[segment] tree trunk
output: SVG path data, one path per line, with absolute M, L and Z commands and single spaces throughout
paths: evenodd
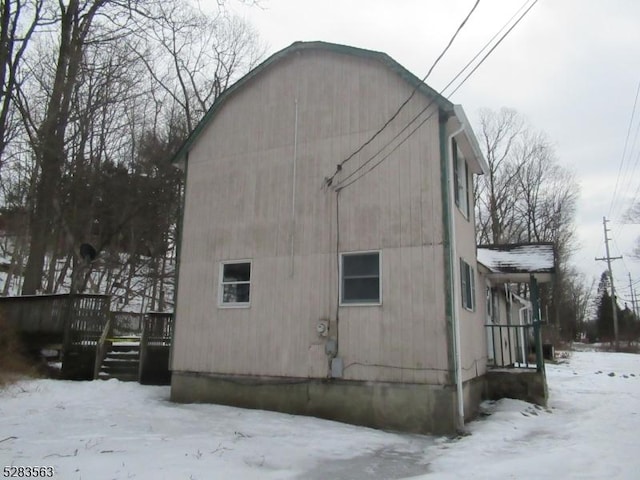
M 54 202 L 61 178 L 65 155 L 65 135 L 68 123 L 72 91 L 78 80 L 78 73 L 82 58 L 85 42 L 94 16 L 105 0 L 96 0 L 87 12 L 83 14 L 78 0 L 70 0 L 67 7 L 60 3 L 62 9 L 60 43 L 53 86 L 47 105 L 45 117 L 38 131 L 37 142 L 34 148 L 40 168 L 40 174 L 37 179 L 36 200 L 30 220 L 31 243 L 22 292 L 24 294 L 34 294 L 42 289 L 42 277 L 45 257 L 54 214 Z

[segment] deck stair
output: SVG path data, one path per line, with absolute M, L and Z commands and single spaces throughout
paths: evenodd
M 139 375 L 140 353 L 140 337 L 117 337 L 108 339 L 111 345 L 104 358 L 100 366 L 100 370 L 98 374 L 98 379 L 108 380 L 114 378 L 123 381 L 138 381 Z

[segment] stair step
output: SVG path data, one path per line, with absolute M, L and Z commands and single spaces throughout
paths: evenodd
M 139 360 L 139 356 L 140 355 L 137 354 L 133 355 L 118 355 L 114 356 L 108 355 L 104 358 L 104 361 L 119 362 L 138 362 Z
M 111 369 L 138 369 L 139 365 L 139 361 L 117 361 L 106 360 L 102 363 L 101 367 Z
M 105 358 L 118 358 L 122 359 L 131 358 L 138 358 L 140 353 L 139 351 L 127 351 L 117 352 L 111 351 L 107 353 Z
M 126 351 L 139 351 L 140 349 L 140 345 L 138 344 L 136 345 L 115 343 L 111 345 L 110 350 L 119 352 Z
M 139 368 L 140 346 L 139 337 L 120 337 L 110 339 L 111 345 L 101 365 L 98 375 L 98 379 L 107 380 L 113 378 L 123 381 L 138 381 Z
M 133 381 L 138 382 L 138 372 L 132 373 L 125 373 L 111 374 L 101 371 L 98 376 L 98 379 L 103 380 L 108 380 L 113 378 L 117 379 L 121 381 Z

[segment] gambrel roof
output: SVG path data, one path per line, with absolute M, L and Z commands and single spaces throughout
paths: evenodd
M 315 50 L 321 50 L 374 60 L 379 62 L 397 74 L 420 93 L 433 100 L 445 117 L 456 117 L 460 125 L 465 131 L 470 128 L 469 124 L 461 108 L 456 106 L 409 71 L 385 53 L 348 46 L 318 41 L 311 42 L 296 42 L 282 50 L 272 55 L 223 92 L 219 96 L 181 146 L 172 159 L 172 163 L 182 162 L 208 123 L 212 120 L 223 105 L 237 92 L 265 71 L 285 58 L 302 51 Z M 476 154 L 479 165 L 479 170 L 485 170 L 486 162 L 479 149 L 475 136 L 472 134 L 467 136 L 470 140 L 471 147 Z

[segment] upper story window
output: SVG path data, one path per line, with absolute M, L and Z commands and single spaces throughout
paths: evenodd
M 475 273 L 473 268 L 461 258 L 460 263 L 461 292 L 462 306 L 466 309 L 471 311 L 475 310 Z
M 455 203 L 467 220 L 469 217 L 469 175 L 467 162 L 459 148 L 455 139 L 452 139 L 452 151 L 454 176 L 454 193 Z
M 341 304 L 353 305 L 360 304 L 366 304 L 379 305 L 381 301 L 380 262 L 380 252 L 359 252 L 357 253 L 345 253 L 341 254 L 340 272 L 341 278 Z
M 224 307 L 248 307 L 250 303 L 251 275 L 251 262 L 246 260 L 235 261 L 221 262 L 220 267 L 219 296 L 218 301 L 219 306 Z

